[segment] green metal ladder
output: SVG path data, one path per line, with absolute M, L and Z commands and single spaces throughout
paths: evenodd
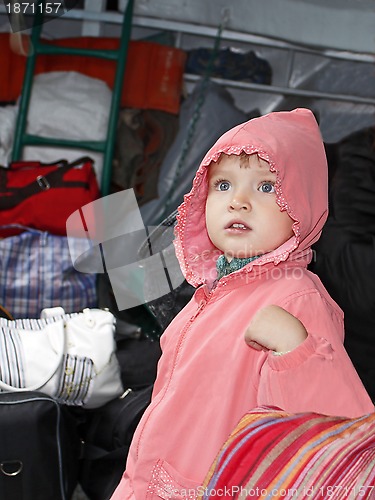
M 103 196 L 109 194 L 111 181 L 112 161 L 114 149 L 118 116 L 121 100 L 122 87 L 128 47 L 131 31 L 134 0 L 128 0 L 127 6 L 123 16 L 121 35 L 118 50 L 74 48 L 45 44 L 40 40 L 43 24 L 43 14 L 39 12 L 35 14 L 31 37 L 30 52 L 27 59 L 23 87 L 19 104 L 19 110 L 16 124 L 14 144 L 12 152 L 12 161 L 20 160 L 24 146 L 29 145 L 56 146 L 81 149 L 103 153 L 103 167 L 101 183 L 101 192 Z M 117 61 L 106 137 L 104 141 L 82 141 L 53 138 L 31 135 L 26 133 L 27 118 L 35 69 L 36 60 L 39 55 L 57 56 L 62 55 L 75 55 L 93 57 L 109 60 Z

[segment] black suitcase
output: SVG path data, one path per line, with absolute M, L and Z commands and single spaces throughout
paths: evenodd
M 0 500 L 66 500 L 70 499 L 76 486 L 79 469 L 80 441 L 76 428 L 75 419 L 70 413 L 69 408 L 59 404 L 52 398 L 39 392 L 0 393 Z
M 114 399 L 100 408 L 86 411 L 89 415 L 85 427 L 85 435 L 82 436 L 84 441 L 84 457 L 82 461 L 81 473 L 79 481 L 83 490 L 91 500 L 109 500 L 120 481 L 125 468 L 127 456 L 134 432 L 145 410 L 150 403 L 152 391 L 152 385 L 138 390 L 127 389 L 122 397 Z

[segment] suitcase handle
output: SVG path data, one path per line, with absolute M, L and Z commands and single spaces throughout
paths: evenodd
M 23 462 L 18 460 L 12 460 L 10 461 L 4 461 L 0 463 L 0 469 L 3 474 L 7 476 L 12 477 L 16 476 L 21 473 L 21 472 L 23 468 Z
M 18 392 L 35 391 L 42 390 L 43 386 L 47 384 L 61 366 L 63 359 L 65 344 L 65 337 L 66 333 L 65 322 L 66 321 L 62 320 L 49 324 L 46 328 L 49 326 L 56 328 L 61 327 L 62 332 L 59 332 L 58 336 L 60 341 L 57 348 L 57 361 L 46 377 L 42 381 L 37 383 L 32 386 L 24 387 L 14 387 L 0 380 L 0 389 L 6 392 Z

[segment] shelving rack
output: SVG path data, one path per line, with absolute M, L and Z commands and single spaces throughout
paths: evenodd
M 367 63 L 373 65 L 375 61 L 375 55 L 371 53 L 360 53 L 328 49 L 319 49 L 291 43 L 284 41 L 243 32 L 224 29 L 221 34 L 222 40 L 228 42 L 240 42 L 245 44 L 279 49 L 287 54 L 288 60 L 285 75 L 285 85 L 262 85 L 251 83 L 218 79 L 213 80 L 230 88 L 301 97 L 342 101 L 357 104 L 364 104 L 375 105 L 375 97 L 366 97 L 350 94 L 342 94 L 310 90 L 291 86 L 290 79 L 293 69 L 296 54 L 307 54 L 314 55 L 329 59 Z M 64 18 L 82 22 L 82 35 L 101 36 L 103 23 L 107 23 L 115 25 L 121 25 L 123 21 L 123 13 L 105 10 L 105 0 L 85 0 L 83 9 L 74 8 L 64 14 Z M 182 47 L 184 36 L 189 35 L 210 39 L 214 39 L 218 31 L 216 27 L 167 20 L 159 18 L 133 15 L 131 24 L 135 28 L 143 28 L 151 30 L 173 32 L 176 36 L 176 47 Z M 198 77 L 186 74 L 185 77 L 186 81 L 194 82 Z M 0 14 L 4 11 L 4 7 L 0 5 Z

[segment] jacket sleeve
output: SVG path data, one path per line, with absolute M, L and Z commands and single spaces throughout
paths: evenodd
M 279 305 L 299 319 L 304 325 L 308 333 L 306 340 L 295 349 L 288 353 L 281 356 L 276 356 L 270 351 L 261 369 L 258 397 L 258 404 L 276 406 L 289 412 L 303 412 L 310 411 L 330 415 L 350 417 L 357 417 L 374 411 L 374 407 L 354 367 L 343 346 L 343 321 L 316 290 L 308 293 L 298 295 L 286 301 Z

